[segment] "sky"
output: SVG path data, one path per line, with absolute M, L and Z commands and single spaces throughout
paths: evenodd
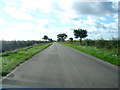
M 115 1 L 104 0 L 104 2 L 99 0 L 88 2 L 87 0 L 81 1 L 83 0 L 0 0 L 0 31 L 1 35 L 0 36 L 0 40 L 42 40 L 43 36 L 46 35 L 54 40 L 57 40 L 57 35 L 61 33 L 64 33 L 68 35 L 67 40 L 71 37 L 72 37 L 76 40 L 80 40 L 73 37 L 75 37 L 73 33 L 74 29 L 86 29 L 88 33 L 88 37 L 85 38 L 88 39 L 98 39 L 102 38 L 107 40 L 110 39 L 118 37 L 118 1 L 113 0 Z

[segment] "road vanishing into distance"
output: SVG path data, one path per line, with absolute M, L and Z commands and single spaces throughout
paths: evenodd
M 107 63 L 92 56 L 91 56 L 79 51 L 72 48 L 55 42 L 50 46 L 44 50 L 34 56 L 22 64 L 10 74 L 5 78 L 3 79 L 2 83 L 4 87 L 13 87 L 17 86 L 22 87 L 38 87 L 57 88 L 118 88 L 118 67 L 111 64 Z

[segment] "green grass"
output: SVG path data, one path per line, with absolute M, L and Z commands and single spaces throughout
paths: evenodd
M 76 49 L 86 53 L 90 55 L 94 56 L 105 61 L 115 65 L 120 66 L 119 61 L 120 58 L 118 58 L 117 53 L 117 51 L 113 49 L 114 50 L 105 50 L 101 48 L 92 47 L 88 46 L 83 46 L 72 44 L 64 43 L 60 43 L 67 46 L 69 46 Z
M 20 49 L 14 50 L 16 51 L 8 51 L 1 54 L 2 58 L 1 60 L 2 62 L 2 76 L 4 76 L 9 73 L 21 63 L 25 61 L 33 56 L 45 48 L 52 44 L 53 43 L 46 43 L 48 44 L 39 45 L 35 45 Z

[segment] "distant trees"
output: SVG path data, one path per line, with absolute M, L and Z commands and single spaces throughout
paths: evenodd
M 72 37 L 68 39 L 70 40 L 68 41 L 71 41 L 72 43 L 73 39 Z
M 53 42 L 52 38 L 48 38 L 49 42 Z
M 64 33 L 60 34 L 58 34 L 57 37 L 58 38 L 57 41 L 64 41 L 67 37 L 68 36 Z
M 49 39 L 47 35 L 43 35 L 45 36 L 41 39 L 43 39 L 47 41 Z
M 80 38 L 80 42 L 82 45 L 82 38 L 84 38 L 88 36 L 87 34 L 87 30 L 81 29 L 75 29 L 73 33 L 74 33 L 75 37 L 76 38 Z
M 52 38 L 48 38 L 48 36 L 47 35 L 43 35 L 45 36 L 41 39 L 44 39 L 46 42 L 48 39 L 49 42 L 53 42 Z
M 75 38 L 80 38 L 80 42 L 82 45 L 82 38 L 84 38 L 88 36 L 87 34 L 87 30 L 81 29 L 76 29 L 73 31 Z M 58 38 L 57 41 L 64 41 L 67 37 L 68 36 L 64 33 L 60 34 L 58 34 L 57 37 Z M 68 41 L 71 41 L 72 43 L 73 39 L 71 36 L 71 39 L 70 37 Z

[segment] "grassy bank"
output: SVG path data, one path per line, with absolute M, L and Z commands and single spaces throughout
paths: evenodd
M 25 61 L 33 56 L 45 48 L 52 44 L 53 43 L 49 43 L 45 44 L 39 45 L 40 44 L 31 46 L 24 48 L 18 49 L 14 51 L 8 51 L 1 54 L 2 58 L 1 60 L 2 62 L 2 76 L 4 76 L 9 73 L 21 63 Z
M 118 52 L 117 51 L 113 49 L 111 50 L 107 50 L 100 48 L 93 47 L 89 46 L 82 46 L 74 44 L 62 43 L 61 44 L 68 46 L 69 46 L 76 49 L 86 53 L 88 54 L 96 57 L 103 60 L 115 65 L 120 66 L 119 61 L 120 57 L 119 59 L 117 55 Z

